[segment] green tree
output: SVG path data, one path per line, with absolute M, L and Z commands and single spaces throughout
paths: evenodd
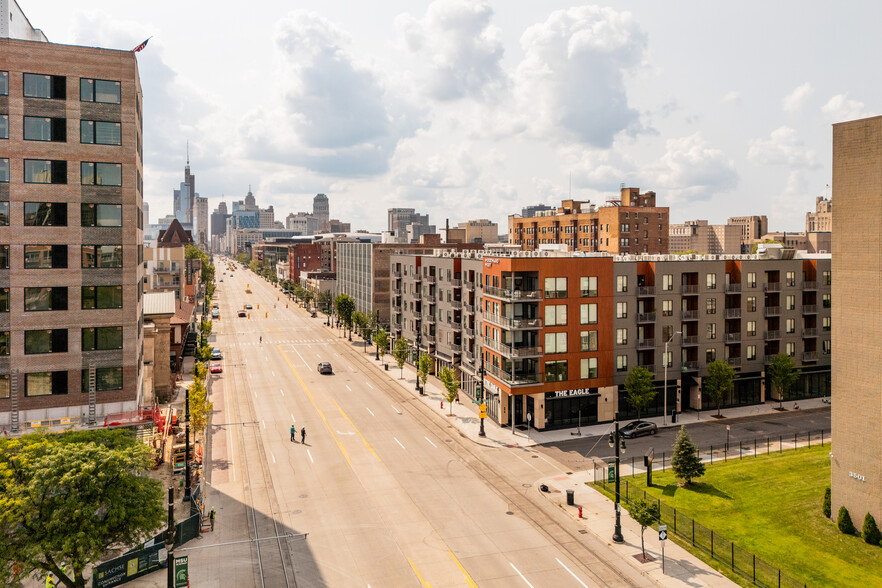
M 734 369 L 726 362 L 719 360 L 715 360 L 707 364 L 707 376 L 702 380 L 704 393 L 716 406 L 718 410 L 718 417 L 721 413 L 721 404 L 727 393 L 731 392 L 735 375 Z
M 200 383 L 204 383 L 207 373 L 207 369 L 205 363 L 200 361 L 196 361 L 194 365 L 194 379 Z
M 381 328 L 377 332 L 375 337 L 375 341 L 377 348 L 379 354 L 383 360 L 384 365 L 385 363 L 384 357 L 389 347 L 389 338 L 386 330 Z
M 630 517 L 641 526 L 641 546 L 643 558 L 646 558 L 645 550 L 644 535 L 645 528 L 652 526 L 660 517 L 660 510 L 658 502 L 648 502 L 641 497 L 631 503 L 629 510 Z
M 681 426 L 680 430 L 675 441 L 673 454 L 671 460 L 671 467 L 676 477 L 684 480 L 684 486 L 691 484 L 692 480 L 701 476 L 705 473 L 705 466 L 701 461 L 697 453 L 697 449 L 687 432 L 685 426 Z
M 208 401 L 206 388 L 202 382 L 197 380 L 193 382 L 189 388 L 190 420 L 191 425 L 196 433 L 201 433 L 205 430 L 213 408 L 213 403 Z
M 798 380 L 800 376 L 800 372 L 795 369 L 793 358 L 786 354 L 780 354 L 775 356 L 767 369 L 772 385 L 779 395 L 779 408 L 783 408 L 783 401 L 790 389 Z
M 210 360 L 211 352 L 211 347 L 207 344 L 203 342 L 195 351 L 195 356 L 198 361 L 202 362 L 206 362 Z
M 626 400 L 634 409 L 637 413 L 637 419 L 640 419 L 641 412 L 647 408 L 657 395 L 657 391 L 653 385 L 653 377 L 651 372 L 644 368 L 636 365 L 628 374 L 625 381 L 626 395 Z
M 209 337 L 212 331 L 212 322 L 209 320 L 204 320 L 200 322 L 200 330 L 203 337 Z
M 403 337 L 399 337 L 396 341 L 393 355 L 400 370 L 400 379 L 403 379 L 403 367 L 406 361 L 409 350 L 409 345 L 407 339 Z
M 831 492 L 831 487 L 826 487 L 823 504 L 823 513 L 825 517 L 829 519 L 832 515 Z
M 335 299 L 334 305 L 338 315 L 350 333 L 350 338 L 351 340 L 352 320 L 356 306 L 353 298 L 347 294 L 340 294 Z
M 192 245 L 185 245 L 185 258 L 188 259 L 198 258 L 201 262 L 201 280 L 206 284 L 213 283 L 215 278 L 215 268 L 211 263 L 208 254 L 204 251 Z
M 428 354 L 420 354 L 417 363 L 417 375 L 424 390 L 425 388 L 426 382 L 431 369 L 432 361 Z
M 452 415 L 452 404 L 457 397 L 460 387 L 460 381 L 456 378 L 456 374 L 453 369 L 446 367 L 442 367 L 439 372 L 438 376 L 445 388 L 445 392 L 444 397 L 447 401 L 449 406 L 449 415 Z
M 841 506 L 838 513 L 837 527 L 844 534 L 852 535 L 856 533 L 856 528 L 855 528 L 849 513 L 845 506 Z
M 92 581 L 83 575 L 86 568 L 102 559 L 111 547 L 136 544 L 154 532 L 164 520 L 163 493 L 160 481 L 139 475 L 154 465 L 150 448 L 134 439 L 134 435 L 95 435 L 97 441 L 90 441 L 90 432 L 77 432 L 74 441 L 64 439 L 67 434 L 49 436 L 38 433 L 16 438 L 0 438 L 0 535 L 0 561 L 0 584 L 13 586 L 15 582 L 9 562 L 17 562 L 21 569 L 20 577 L 41 577 L 52 571 L 68 587 L 85 587 Z
M 248 265 L 248 268 L 254 273 L 259 276 L 260 274 L 261 268 L 260 263 L 256 260 L 251 260 Z
M 251 260 L 250 256 L 246 253 L 240 253 L 235 258 L 238 263 L 243 266 L 247 266 L 250 262 Z
M 330 314 L 330 307 L 332 303 L 332 297 L 330 291 L 324 290 L 320 290 L 316 297 L 316 303 L 317 307 L 327 314 Z
M 862 532 L 862 537 L 866 543 L 876 546 L 879 546 L 882 539 L 882 535 L 879 530 L 874 518 L 871 513 L 867 513 L 864 520 Z

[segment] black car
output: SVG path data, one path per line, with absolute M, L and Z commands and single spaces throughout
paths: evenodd
M 631 438 L 646 435 L 653 435 L 658 432 L 658 428 L 655 423 L 646 421 L 633 421 L 620 429 L 620 434 L 626 438 Z
M 333 370 L 331 364 L 328 362 L 320 362 L 318 365 L 318 373 L 323 374 L 333 374 Z

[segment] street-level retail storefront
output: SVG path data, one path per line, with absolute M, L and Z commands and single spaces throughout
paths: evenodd
M 581 388 L 583 389 L 567 390 L 545 393 L 545 429 L 569 428 L 598 424 L 598 405 L 600 394 L 598 388 Z

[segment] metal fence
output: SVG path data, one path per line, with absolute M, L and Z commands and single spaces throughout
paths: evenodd
M 806 584 L 795 579 L 778 568 L 739 546 L 638 487 L 631 488 L 629 480 L 623 479 L 624 488 L 620 490 L 622 502 L 630 503 L 638 499 L 657 503 L 660 514 L 658 523 L 668 525 L 668 532 L 674 533 L 722 564 L 732 572 L 744 577 L 755 585 L 767 588 L 807 588 Z M 714 459 L 721 461 L 751 457 L 802 447 L 811 447 L 814 440 L 821 445 L 829 442 L 830 436 L 828 429 L 816 433 L 796 434 L 792 437 L 758 438 L 749 443 L 739 442 L 737 449 L 734 445 L 716 448 L 712 446 L 704 451 L 699 449 L 698 453 L 702 460 L 712 463 Z M 614 492 L 614 483 L 608 480 L 608 462 L 595 462 L 594 475 L 595 482 L 600 482 L 606 490 Z M 642 455 L 639 464 L 632 458 L 630 476 L 636 475 L 643 466 Z M 662 470 L 665 471 L 669 457 L 662 453 Z

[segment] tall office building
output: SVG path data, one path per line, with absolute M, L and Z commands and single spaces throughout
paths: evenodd
M 189 159 L 188 157 L 184 173 L 184 182 L 181 183 L 179 189 L 174 191 L 174 198 L 173 202 L 175 218 L 187 229 L 193 229 L 193 220 L 194 200 L 198 195 L 195 191 L 195 176 L 191 174 L 190 169 Z
M 143 191 L 141 90 L 136 55 L 132 52 L 0 37 L 0 116 L 3 122 L 0 146 L 0 403 L 0 425 L 21 431 L 23 422 L 59 425 L 59 419 L 99 418 L 104 414 L 137 408 L 142 395 L 142 287 Z
M 836 513 L 844 505 L 857 525 L 869 512 L 877 521 L 882 519 L 882 430 L 882 391 L 878 376 L 878 362 L 882 348 L 880 337 L 882 326 L 882 178 L 882 116 L 833 125 L 833 188 L 837 209 L 833 222 L 833 248 L 837 253 L 833 259 L 833 293 L 837 303 L 832 310 L 833 385 L 832 422 L 833 447 L 831 461 L 832 513 Z
M 416 213 L 415 209 L 411 208 L 390 208 L 388 211 L 388 231 L 394 235 L 395 242 L 402 243 L 415 243 L 420 241 L 420 237 L 424 234 L 434 234 L 436 230 L 435 226 L 429 224 L 429 215 L 423 215 Z
M 148 202 L 144 201 L 142 206 L 143 214 L 143 222 L 144 226 L 146 226 L 150 224 L 149 217 L 149 207 Z
M 208 220 L 208 199 L 197 195 L 194 202 L 194 207 L 196 224 L 195 231 L 195 244 L 200 247 L 207 248 L 210 234 Z
M 323 232 L 328 230 L 327 226 L 330 220 L 329 211 L 329 201 L 327 195 L 320 193 L 314 197 L 313 206 L 313 216 L 316 218 L 319 232 Z

